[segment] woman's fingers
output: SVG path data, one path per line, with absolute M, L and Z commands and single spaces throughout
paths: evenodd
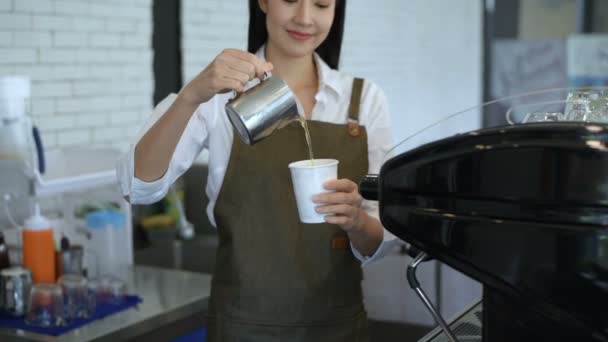
M 330 214 L 347 216 L 351 217 L 356 215 L 357 211 L 357 208 L 351 205 L 345 204 L 335 204 L 333 205 L 325 205 L 316 207 L 316 212 L 323 214 Z
M 347 204 L 356 204 L 356 197 L 350 193 L 340 192 L 332 192 L 330 193 L 326 193 L 315 195 L 313 198 L 313 202 L 320 204 L 338 204 L 342 203 Z
M 223 79 L 225 86 L 223 89 L 222 93 L 225 93 L 231 91 L 241 92 L 244 90 L 245 86 L 242 82 L 236 79 L 227 77 Z
M 272 64 L 264 62 L 255 55 L 246 51 L 239 50 L 235 49 L 228 49 L 226 51 L 228 55 L 232 57 L 248 64 L 253 67 L 253 73 L 252 78 L 256 77 L 262 79 L 265 72 L 272 70 Z
M 316 195 L 312 198 L 313 202 L 319 204 L 346 204 L 351 205 L 356 207 L 360 207 L 362 203 L 362 198 L 358 192 L 331 192 L 329 193 L 324 193 Z
M 257 77 L 261 79 L 266 71 L 272 70 L 272 64 L 264 62 L 254 55 L 245 51 L 234 49 L 226 49 L 219 54 L 206 68 L 181 91 L 184 97 L 196 104 L 203 103 L 208 101 L 217 94 L 232 91 L 242 92 L 249 81 Z
M 334 192 L 324 193 L 313 196 L 313 201 L 319 205 L 314 209 L 321 214 L 326 214 L 325 221 L 329 223 L 338 225 L 344 230 L 348 232 L 360 225 L 361 221 L 361 213 L 363 212 L 361 208 L 362 198 L 358 192 L 358 188 L 357 184 L 350 180 L 346 179 L 328 180 L 324 185 L 325 189 Z
M 249 76 L 245 73 L 231 69 L 229 69 L 223 73 L 223 78 L 237 81 L 240 85 L 242 89 L 243 88 L 248 84 L 249 80 Z M 239 91 L 240 90 L 234 89 L 235 90 Z
M 215 65 L 211 79 L 212 84 L 214 88 L 217 93 L 223 93 L 234 90 L 234 91 L 241 92 L 245 87 L 248 83 L 250 79 L 248 74 L 234 69 L 227 65 L 223 64 Z
M 326 181 L 323 185 L 325 189 L 332 191 L 352 192 L 357 190 L 358 188 L 357 184 L 352 181 L 348 179 L 334 179 L 332 180 Z
M 247 83 L 257 77 L 261 79 L 266 71 L 272 70 L 273 67 L 271 63 L 264 63 L 254 55 L 244 51 L 232 49 L 227 50 L 218 57 L 218 64 L 217 68 L 221 71 L 224 78 L 232 79 L 240 82 L 244 89 Z M 234 89 L 234 90 L 241 91 L 241 90 Z
M 243 90 L 245 86 L 242 81 L 235 77 L 230 77 L 223 75 L 213 78 L 210 82 L 212 88 L 215 93 L 224 93 L 229 92 L 233 90 L 239 92 Z
M 360 209 L 351 205 L 341 204 L 339 205 L 333 205 L 321 206 L 316 208 L 317 212 L 321 214 L 327 214 L 323 217 L 327 223 L 339 225 L 342 229 L 348 232 L 358 225 L 359 220 L 360 216 Z
M 239 59 L 232 56 L 228 56 L 224 62 L 224 66 L 225 66 L 230 70 L 241 73 L 247 75 L 248 81 L 256 78 L 256 68 L 254 64 Z

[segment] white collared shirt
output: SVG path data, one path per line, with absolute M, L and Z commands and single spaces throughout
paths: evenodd
M 214 209 L 228 164 L 233 138 L 233 130 L 224 108 L 232 94 L 215 95 L 211 100 L 200 105 L 190 119 L 177 145 L 166 173 L 162 178 L 152 182 L 143 181 L 134 177 L 134 149 L 137 142 L 147 131 L 168 109 L 178 96 L 172 93 L 158 104 L 149 120 L 128 152 L 118 161 L 117 174 L 123 195 L 128 196 L 132 204 L 148 204 L 161 200 L 167 193 L 171 184 L 187 170 L 204 149 L 208 149 L 209 153 L 206 193 L 209 199 L 207 214 L 211 222 L 215 227 Z M 375 84 L 366 80 L 362 93 L 359 118 L 360 124 L 366 128 L 368 136 L 369 173 L 378 173 L 387 153 L 392 146 L 392 133 L 387 100 L 382 90 Z M 352 89 L 353 77 L 344 73 L 330 68 L 316 53 L 315 60 L 318 72 L 319 86 L 311 116 L 312 120 L 341 124 L 346 124 Z M 397 242 L 396 238 L 385 229 L 383 242 L 372 257 L 364 257 L 351 245 L 354 255 L 361 261 L 363 266 L 387 254 Z M 378 207 L 376 202 L 364 201 L 364 207 L 369 214 L 378 218 Z M 264 46 L 255 55 L 264 60 Z

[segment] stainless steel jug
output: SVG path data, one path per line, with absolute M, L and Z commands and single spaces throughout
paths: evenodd
M 3 314 L 17 317 L 25 315 L 32 284 L 32 278 L 31 271 L 28 269 L 20 267 L 13 267 L 1 270 L 0 272 L 0 310 Z
M 237 95 L 226 104 L 225 108 L 230 121 L 243 142 L 249 145 L 253 145 L 271 134 L 274 130 L 282 127 L 290 122 L 299 118 L 299 113 L 297 101 L 295 95 L 284 81 L 275 76 L 267 77 L 258 84 L 242 93 Z
M 68 274 L 83 275 L 83 261 L 84 251 L 82 246 L 74 245 L 62 249 L 60 253 L 61 257 L 60 259 L 61 265 L 61 270 L 62 274 Z

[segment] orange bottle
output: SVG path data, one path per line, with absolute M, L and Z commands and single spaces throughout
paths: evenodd
M 36 203 L 35 210 L 35 214 L 25 221 L 25 226 L 23 230 L 23 261 L 24 267 L 28 268 L 32 273 L 33 283 L 53 283 L 56 281 L 55 266 L 55 248 L 54 243 L 53 230 L 48 219 L 40 214 L 40 207 Z

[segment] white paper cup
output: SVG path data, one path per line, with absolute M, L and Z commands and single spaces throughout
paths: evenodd
M 292 180 L 300 221 L 304 223 L 323 223 L 325 214 L 320 214 L 315 211 L 316 204 L 312 201 L 312 197 L 317 194 L 329 192 L 323 187 L 323 183 L 328 180 L 337 179 L 338 160 L 330 159 L 315 159 L 312 166 L 310 160 L 297 161 L 289 164 Z

